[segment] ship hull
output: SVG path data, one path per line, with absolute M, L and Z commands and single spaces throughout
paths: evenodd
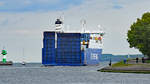
M 100 58 L 102 54 L 102 49 L 95 49 L 90 48 L 86 49 L 84 53 L 84 59 L 85 57 L 84 62 L 84 64 L 87 65 L 98 65 L 100 62 Z
M 99 63 L 99 59 L 101 55 L 102 51 L 102 49 L 100 48 L 88 48 L 88 44 L 83 45 L 82 43 L 83 43 L 81 38 L 85 37 L 85 41 L 88 41 L 89 40 L 89 36 L 87 39 L 87 36 L 82 36 L 87 34 L 75 33 L 69 33 L 51 32 L 44 32 L 43 46 L 42 51 L 42 64 L 46 66 L 76 66 L 93 65 L 98 65 Z M 89 42 L 85 42 L 87 43 Z

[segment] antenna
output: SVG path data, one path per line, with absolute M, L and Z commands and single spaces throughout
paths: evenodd
M 101 34 L 100 35 L 102 36 L 106 33 L 103 31 L 103 27 L 100 25 L 98 25 L 98 27 L 100 31 Z
M 22 48 L 22 62 L 24 62 L 24 48 Z
M 22 65 L 25 65 L 26 64 L 24 56 L 25 56 L 25 49 L 23 47 L 23 51 L 22 55 L 23 53 L 22 61 Z
M 24 47 L 23 49 L 23 58 L 24 56 Z
M 98 25 L 98 27 L 100 30 L 101 32 L 103 30 L 101 25 Z
M 81 20 L 82 29 L 82 33 L 86 33 L 85 32 L 86 20 L 84 19 Z

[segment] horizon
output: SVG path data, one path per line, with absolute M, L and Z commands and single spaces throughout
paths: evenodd
M 65 18 L 64 22 L 65 24 L 70 26 L 70 30 L 80 31 L 81 25 L 79 20 L 86 19 L 87 23 L 87 30 L 91 31 L 92 30 L 97 30 L 97 25 L 101 25 L 105 33 L 104 40 L 103 53 L 122 54 L 141 54 L 138 50 L 133 48 L 129 48 L 129 44 L 126 39 L 127 39 L 127 32 L 130 28 L 131 24 L 136 21 L 137 18 L 141 18 L 142 14 L 150 11 L 150 4 L 149 6 L 150 1 L 146 0 L 125 0 L 127 1 L 121 0 L 71 0 L 73 1 L 65 0 L 16 0 L 10 1 L 12 0 L 6 0 L 4 1 L 0 0 L 0 40 L 1 38 L 0 45 L 0 46 L 1 51 L 5 45 L 5 48 L 8 52 L 8 57 L 7 55 L 8 60 L 19 61 L 17 60 L 22 61 L 23 58 L 25 58 L 27 62 L 41 62 L 42 56 L 42 49 L 43 31 L 47 30 L 51 30 L 54 28 L 52 28 L 56 18 L 58 18 L 63 12 Z M 23 53 L 22 49 L 24 48 L 24 57 L 22 57 Z M 68 28 L 64 28 L 65 31 Z

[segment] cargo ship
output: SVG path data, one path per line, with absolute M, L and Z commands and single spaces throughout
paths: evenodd
M 99 29 L 94 32 L 90 32 L 85 30 L 85 21 L 82 21 L 82 30 L 81 32 L 71 31 L 63 31 L 64 25 L 63 21 L 61 19 L 57 19 L 55 23 L 55 30 L 45 31 L 43 33 L 43 40 L 42 57 L 42 64 L 45 66 L 77 66 L 94 65 L 98 65 L 100 61 L 100 58 L 102 54 L 102 50 L 103 42 L 102 43 L 104 32 Z

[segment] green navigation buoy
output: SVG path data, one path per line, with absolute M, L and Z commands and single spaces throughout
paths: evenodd
M 7 62 L 6 58 L 7 52 L 6 50 L 2 50 L 2 53 L 1 53 L 3 56 L 2 62 L 5 63 Z

